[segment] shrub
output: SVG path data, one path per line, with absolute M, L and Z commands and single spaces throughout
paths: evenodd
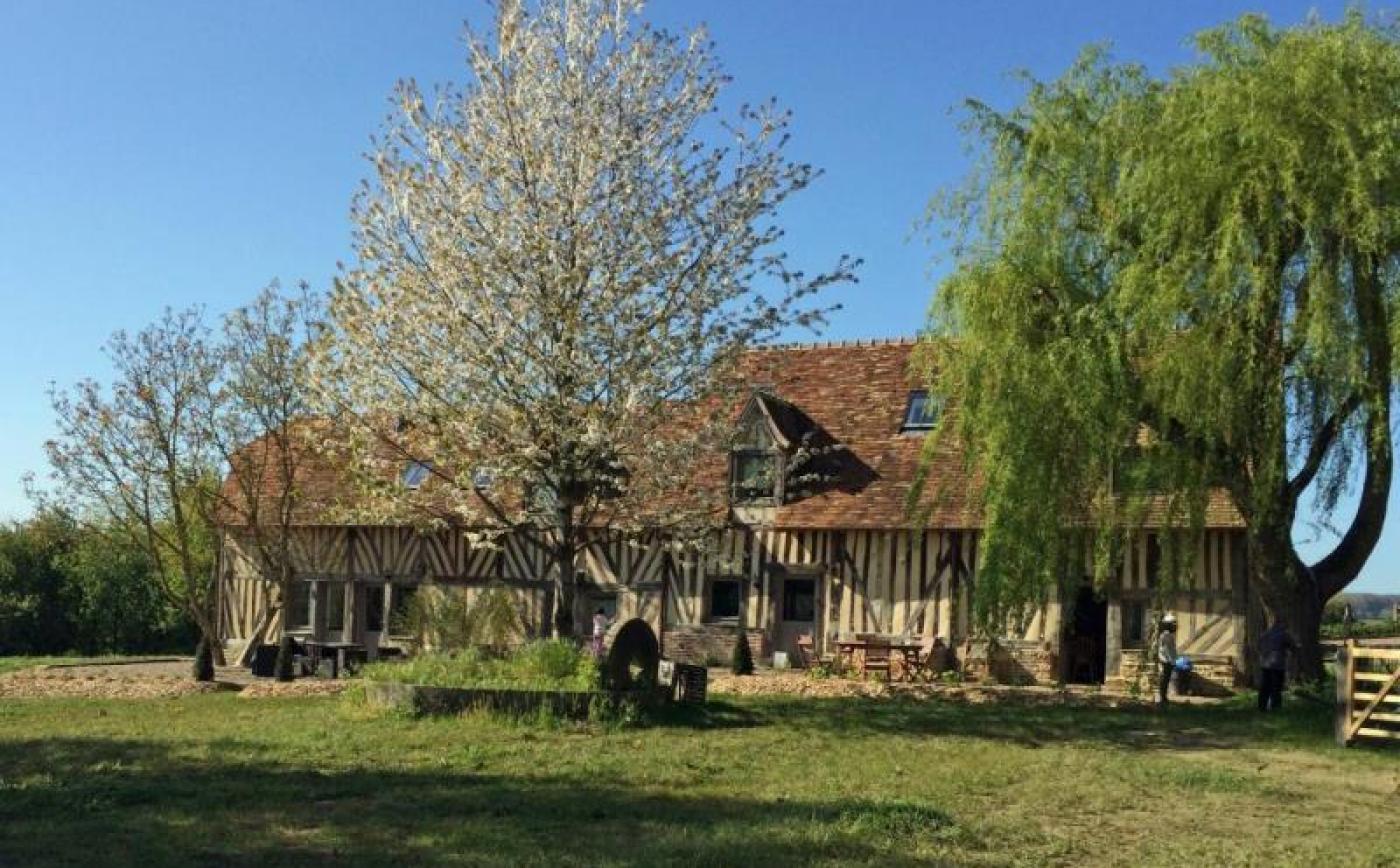
M 294 680 L 293 661 L 295 650 L 295 640 L 290 636 L 283 636 L 280 642 L 277 656 L 274 666 L 274 675 L 277 681 L 288 682 Z
M 593 657 L 576 644 L 565 640 L 543 640 L 529 643 L 507 658 L 510 670 L 527 680 L 570 682 L 587 681 L 596 676 L 597 664 Z M 587 684 L 586 689 L 595 685 Z
M 1379 621 L 1355 621 L 1351 626 L 1349 638 L 1359 639 L 1376 638 L 1386 638 L 1400 635 L 1400 621 L 1388 620 Z M 1337 639 L 1348 638 L 1344 625 L 1340 623 L 1324 623 L 1320 629 L 1319 634 L 1322 639 Z
M 483 589 L 473 597 L 461 589 L 439 588 L 426 588 L 415 596 L 405 610 L 394 615 L 392 621 L 395 631 L 410 638 L 410 643 L 416 651 L 430 649 L 448 653 L 472 648 L 485 648 L 498 655 L 503 654 L 524 635 L 524 625 L 511 591 L 501 585 Z
M 196 648 L 193 666 L 193 676 L 196 681 L 205 682 L 212 682 L 215 677 L 212 649 L 206 638 L 201 638 Z
M 364 669 L 364 677 L 370 681 L 388 681 L 437 687 L 556 690 L 567 691 L 586 691 L 596 689 L 599 677 L 597 664 L 589 654 L 567 641 L 545 640 L 528 644 L 507 655 L 497 656 L 470 649 L 455 653 L 429 653 L 417 655 L 405 661 L 384 661 L 371 664 Z
M 736 633 L 736 642 L 732 653 L 731 666 L 734 675 L 751 675 L 754 671 L 754 663 L 751 650 L 744 630 L 740 629 Z

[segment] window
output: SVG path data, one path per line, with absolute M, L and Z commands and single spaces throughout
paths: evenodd
M 392 595 L 391 599 L 392 605 L 390 620 L 390 631 L 392 635 L 405 636 L 410 633 L 409 617 L 413 607 L 413 602 L 419 591 L 419 587 L 412 585 L 393 585 L 390 590 Z
M 346 587 L 343 582 L 330 582 L 325 584 L 326 616 L 326 630 L 331 631 L 340 631 L 344 629 L 345 602 L 345 591 Z
M 432 468 L 431 462 L 415 461 L 411 461 L 405 466 L 402 477 L 403 484 L 407 488 L 413 490 L 420 488 L 430 475 Z
M 749 449 L 742 449 L 735 452 L 732 457 L 731 472 L 732 495 L 735 502 L 748 502 L 775 498 L 776 493 L 777 457 L 772 452 Z
M 287 602 L 287 624 L 289 629 L 306 629 L 311 627 L 311 602 L 312 584 L 304 581 L 294 581 L 291 585 L 289 598 Z
M 590 621 L 598 609 L 602 609 L 605 616 L 610 621 L 617 617 L 617 594 L 605 593 L 593 593 L 588 596 L 588 614 Z
M 901 431 L 926 431 L 931 429 L 935 426 L 938 416 L 936 401 L 924 390 L 917 390 L 910 393 L 909 399 Z
M 1123 648 L 1141 648 L 1146 640 L 1147 604 L 1142 601 L 1130 601 L 1124 603 L 1122 607 L 1123 629 L 1122 644 Z
M 789 578 L 784 580 L 782 617 L 784 621 L 815 622 L 815 579 L 795 579 Z
M 711 581 L 709 617 L 713 619 L 736 618 L 739 616 L 741 584 L 738 579 L 715 579 Z
M 369 632 L 382 632 L 385 624 L 385 602 L 386 588 L 381 585 L 372 585 L 366 587 L 366 620 L 365 629 Z

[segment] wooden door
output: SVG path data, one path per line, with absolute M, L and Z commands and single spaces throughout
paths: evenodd
M 816 637 L 817 621 L 817 578 L 813 576 L 786 576 L 778 581 L 778 616 L 774 650 L 786 652 L 793 666 L 801 665 L 801 656 L 798 650 L 798 639 L 803 636 Z

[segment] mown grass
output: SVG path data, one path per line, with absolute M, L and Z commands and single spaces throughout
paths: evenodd
M 900 700 L 771 698 L 715 701 L 703 709 L 672 709 L 648 728 L 531 727 L 480 717 L 411 720 L 332 699 L 247 700 L 213 693 L 174 700 L 126 701 L 23 700 L 0 706 L 0 865 L 693 865 L 1058 865 L 1388 864 L 1396 859 L 1393 820 L 1400 803 L 1400 752 L 1332 748 L 1327 709 L 1298 705 L 1262 719 L 1246 707 L 1173 708 L 1167 713 Z

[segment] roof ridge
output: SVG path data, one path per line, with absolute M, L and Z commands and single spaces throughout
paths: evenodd
M 920 339 L 917 335 L 878 338 L 862 338 L 819 341 L 779 343 L 757 346 L 749 349 L 754 352 L 820 349 L 863 348 L 882 346 L 900 346 L 917 344 Z

